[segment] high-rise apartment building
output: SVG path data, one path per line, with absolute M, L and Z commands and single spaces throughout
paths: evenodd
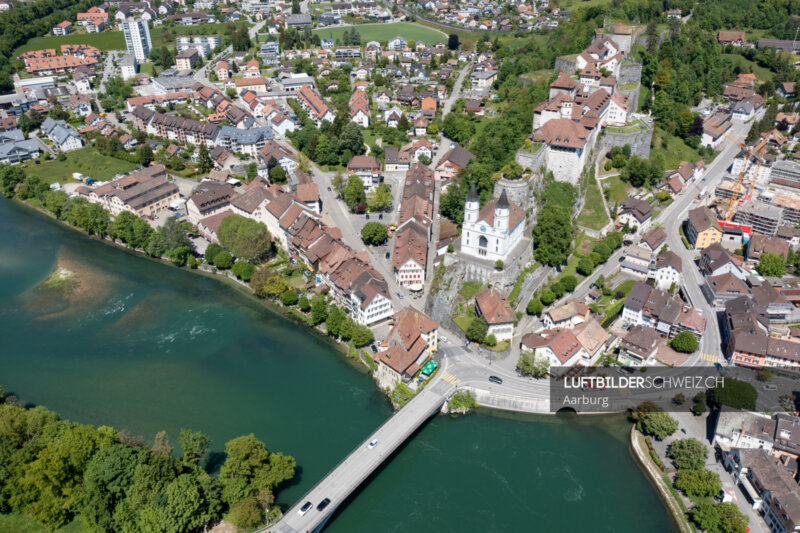
M 152 45 L 147 20 L 129 18 L 122 22 L 122 28 L 126 42 L 127 52 L 135 57 L 137 61 L 145 61 L 149 56 Z

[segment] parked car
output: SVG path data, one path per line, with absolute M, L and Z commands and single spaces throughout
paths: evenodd
M 770 384 L 766 384 L 762 386 L 765 391 L 775 391 L 777 390 L 777 386 Z
M 373 352 L 373 353 L 377 353 L 378 352 L 377 347 L 373 344 L 372 343 L 371 348 Z
M 328 498 L 324 498 L 317 506 L 317 511 L 321 511 L 327 507 L 330 503 L 330 499 Z
M 299 509 L 298 514 L 302 516 L 306 514 L 311 508 L 313 504 L 309 501 L 308 501 Z

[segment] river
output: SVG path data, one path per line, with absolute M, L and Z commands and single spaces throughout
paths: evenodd
M 150 442 L 157 431 L 166 429 L 174 447 L 181 427 L 204 431 L 212 440 L 211 464 L 218 464 L 226 440 L 252 432 L 272 449 L 297 457 L 298 477 L 280 493 L 278 503 L 292 504 L 392 412 L 368 376 L 350 364 L 330 343 L 219 281 L 163 265 L 96 242 L 22 206 L 0 199 L 0 385 L 27 403 L 44 405 L 75 421 L 124 428 Z M 460 418 L 435 417 L 338 512 L 325 531 L 560 531 L 671 532 L 675 530 L 657 496 L 631 458 L 627 446 L 629 424 L 621 417 L 536 417 L 481 411 Z M 67 283 L 37 288 L 56 269 L 64 273 Z

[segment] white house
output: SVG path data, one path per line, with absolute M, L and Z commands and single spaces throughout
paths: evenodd
M 83 140 L 80 135 L 73 127 L 69 125 L 63 120 L 57 120 L 47 117 L 40 127 L 42 131 L 56 146 L 60 150 L 65 152 L 79 149 L 83 147 Z
M 543 321 L 545 329 L 563 328 L 573 328 L 587 321 L 590 317 L 590 308 L 575 299 L 572 299 L 559 306 L 551 309 L 543 313 Z
M 679 256 L 671 251 L 666 251 L 657 255 L 654 273 L 656 287 L 661 290 L 670 290 L 673 286 L 677 288 L 682 284 L 682 262 Z
M 477 316 L 483 317 L 486 321 L 488 325 L 487 336 L 493 335 L 497 341 L 509 340 L 513 337 L 514 325 L 516 321 L 516 315 L 506 299 L 501 296 L 495 289 L 485 288 L 476 295 L 475 300 L 476 305 L 475 308 Z

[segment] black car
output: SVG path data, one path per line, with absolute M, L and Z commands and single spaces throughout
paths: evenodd
M 489 377 L 489 381 L 490 381 L 497 384 L 502 384 L 503 382 L 503 380 L 499 377 L 494 375 L 490 375 Z
M 371 350 L 372 348 L 373 353 L 377 353 L 378 351 L 375 345 L 373 345 L 375 344 L 371 345 Z
M 330 503 L 330 499 L 328 498 L 324 498 L 317 506 L 317 510 L 320 511 L 324 510 L 329 504 Z

